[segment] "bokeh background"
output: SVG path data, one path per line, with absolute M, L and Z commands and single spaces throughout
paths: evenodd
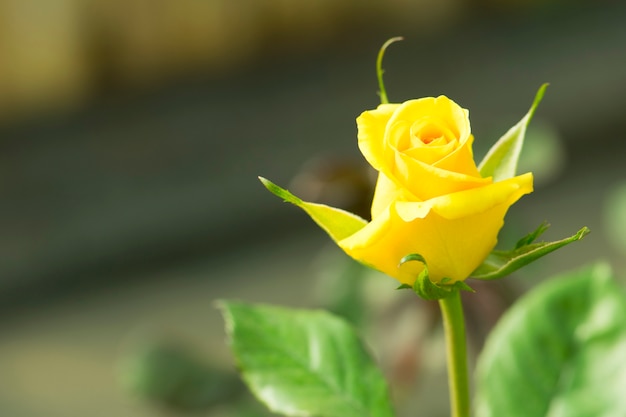
M 398 404 L 422 409 L 425 415 L 446 415 L 445 370 L 435 311 L 409 294 L 392 291 L 395 282 L 358 269 L 329 244 L 327 238 L 298 209 L 282 204 L 261 187 L 256 177 L 262 175 L 310 199 L 359 210 L 367 206 L 372 178 L 356 147 L 356 115 L 379 104 L 374 67 L 377 50 L 388 37 L 403 35 L 406 41 L 390 46 L 385 61 L 387 91 L 392 102 L 443 93 L 469 109 L 479 158 L 496 139 L 525 114 L 540 84 L 551 83 L 530 130 L 522 167 L 537 172 L 537 190 L 512 208 L 502 242 L 512 241 L 547 219 L 552 225 L 545 239 L 556 240 L 589 225 L 593 234 L 490 289 L 485 287 L 480 299 L 489 311 L 473 310 L 474 354 L 480 349 L 482 338 L 504 308 L 531 285 L 559 272 L 602 259 L 610 261 L 619 278 L 626 274 L 626 5 L 619 1 L 565 0 L 175 0 L 0 0 L 0 415 L 9 417 L 150 416 L 206 415 L 225 416 L 264 416 L 237 382 L 214 299 L 231 298 L 296 306 L 332 305 L 352 318 L 368 315 L 395 335 L 382 334 L 376 324 L 365 326 L 364 334 L 397 387 Z M 383 352 L 405 352 L 389 360 Z

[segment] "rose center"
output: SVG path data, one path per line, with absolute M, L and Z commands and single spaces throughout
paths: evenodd
M 411 128 L 412 142 L 418 141 L 425 145 L 439 146 L 444 145 L 457 138 L 449 128 L 433 121 L 424 121 L 422 122 L 416 122 Z M 413 143 L 414 147 L 419 143 Z
M 421 142 L 425 144 L 429 144 L 433 141 L 437 139 L 440 139 L 441 137 L 440 135 L 432 134 L 427 135 L 429 136 L 424 135 L 420 135 L 420 137 L 418 138 Z

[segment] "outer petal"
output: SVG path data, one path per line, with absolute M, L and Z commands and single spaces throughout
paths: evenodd
M 421 200 L 427 200 L 439 196 L 465 190 L 472 188 L 484 186 L 491 183 L 491 178 L 482 178 L 439 168 L 416 160 L 402 153 L 396 153 L 396 162 L 388 175 L 410 191 Z
M 352 257 L 385 273 L 404 283 L 411 285 L 423 267 L 418 262 L 409 262 L 399 267 L 400 258 L 412 253 L 418 253 L 424 257 L 428 264 L 431 280 L 438 282 L 445 277 L 450 278 L 454 282 L 465 279 L 480 265 L 497 243 L 497 235 L 503 224 L 504 217 L 509 207 L 524 194 L 532 190 L 530 173 L 513 179 L 510 183 L 497 183 L 485 188 L 491 188 L 494 197 L 474 209 L 470 209 L 460 216 L 460 210 L 446 204 L 444 199 L 419 203 L 391 203 L 377 218 L 354 234 L 338 242 L 339 246 Z M 477 199 L 471 201 L 464 196 L 452 197 L 454 204 L 478 202 L 478 198 L 490 193 L 472 195 Z M 403 217 L 407 217 L 408 207 L 412 207 L 412 220 L 407 223 Z
M 504 203 L 511 205 L 523 195 L 533 192 L 533 177 L 530 172 L 522 175 L 482 187 L 467 190 L 437 197 L 423 202 L 406 201 L 399 201 L 396 206 L 397 212 L 404 221 L 409 222 L 417 218 L 422 218 L 425 209 L 432 210 L 442 217 L 448 219 L 456 219 L 469 216 L 483 212 L 494 206 Z
M 405 201 L 419 201 L 419 199 L 409 193 L 406 189 L 401 187 L 390 179 L 384 174 L 384 173 L 380 172 L 378 178 L 371 208 L 371 215 L 372 219 L 376 218 L 394 201 L 400 200 Z
M 387 123 L 396 109 L 401 105 L 399 104 L 381 104 L 374 110 L 365 111 L 356 119 L 358 130 L 358 144 L 359 148 L 366 159 L 375 169 L 380 170 L 384 163 L 385 157 L 385 147 L 383 140 Z

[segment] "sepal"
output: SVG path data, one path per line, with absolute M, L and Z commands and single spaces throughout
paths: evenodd
M 430 279 L 426 260 L 419 254 L 409 254 L 402 258 L 399 264 L 401 265 L 407 262 L 416 261 L 421 262 L 424 266 L 424 268 L 418 276 L 412 286 L 405 284 L 400 285 L 397 289 L 403 289 L 410 288 L 419 296 L 424 299 L 429 301 L 443 299 L 451 295 L 456 291 L 463 290 L 473 292 L 475 291 L 463 281 L 458 281 L 451 284 L 446 284 L 451 280 L 447 278 L 442 279 L 440 283 L 433 283 Z
M 356 215 L 340 209 L 321 204 L 306 202 L 291 193 L 287 190 L 282 188 L 263 177 L 258 178 L 268 190 L 285 201 L 295 205 L 299 207 L 303 210 L 336 242 L 346 238 L 355 233 L 366 225 L 367 221 Z
M 557 241 L 532 243 L 550 226 L 544 222 L 534 231 L 525 236 L 518 241 L 514 249 L 506 251 L 498 250 L 494 250 L 487 258 L 469 277 L 482 280 L 492 280 L 501 278 L 564 246 L 576 241 L 580 240 L 591 231 L 585 226 L 572 236 Z
M 516 176 L 517 165 L 523 145 L 527 127 L 543 97 L 548 84 L 546 83 L 541 86 L 536 94 L 535 98 L 531 107 L 525 116 L 515 125 L 511 128 L 492 146 L 478 166 L 479 172 L 483 178 L 492 177 L 494 182 L 501 181 Z

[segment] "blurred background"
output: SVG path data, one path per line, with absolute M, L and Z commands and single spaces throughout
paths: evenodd
M 475 354 L 488 330 L 505 308 L 532 283 L 600 259 L 610 260 L 618 276 L 626 277 L 626 4 L 619 1 L 563 0 L 176 0 L 0 0 L 0 415 L 9 417 L 148 416 L 208 415 L 223 416 L 264 416 L 236 379 L 215 300 L 222 297 L 295 306 L 327 306 L 357 322 L 395 384 L 399 408 L 419 405 L 427 416 L 446 415 L 445 373 L 436 310 L 407 293 L 392 290 L 395 283 L 351 264 L 304 214 L 272 197 L 256 180 L 261 174 L 307 198 L 366 213 L 373 179 L 357 149 L 355 116 L 378 105 L 375 60 L 379 47 L 389 37 L 403 35 L 406 41 L 390 46 L 385 61 L 387 91 L 392 102 L 443 93 L 470 110 L 478 159 L 495 140 L 524 115 L 541 83 L 551 83 L 529 131 L 522 169 L 536 171 L 537 191 L 512 208 L 501 242 L 510 242 L 547 220 L 553 225 L 544 238 L 555 241 L 589 225 L 593 234 L 505 281 L 479 291 L 480 307 L 468 305 Z M 394 334 L 381 336 L 380 325 Z M 386 351 L 405 353 L 388 358 Z

